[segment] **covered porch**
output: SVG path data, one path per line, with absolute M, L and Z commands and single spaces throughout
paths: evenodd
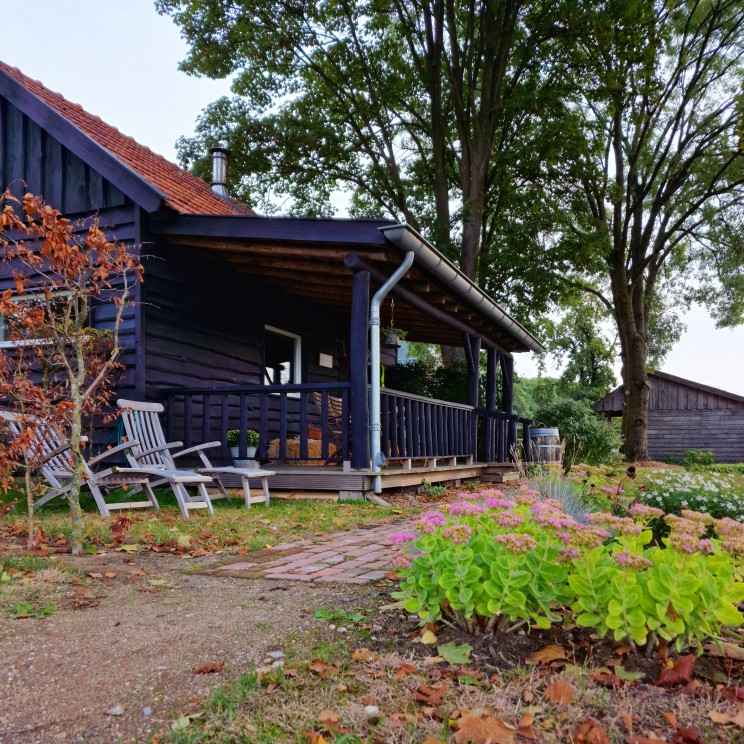
M 174 385 L 161 384 L 147 394 L 166 403 L 167 439 L 191 446 L 210 441 L 222 442 L 215 461 L 230 462 L 227 431 L 238 429 L 240 459 L 248 459 L 248 429 L 258 431 L 259 443 L 255 458 L 278 472 L 272 480 L 272 489 L 330 491 L 362 495 L 372 491 L 374 474 L 370 444 L 370 304 L 373 295 L 401 263 L 403 255 L 418 249 L 412 266 L 389 292 L 395 303 L 395 325 L 407 331 L 407 340 L 462 347 L 467 368 L 467 401 L 439 400 L 383 387 L 380 392 L 380 449 L 388 463 L 378 472 L 383 489 L 486 476 L 514 459 L 520 440 L 529 441 L 529 422 L 513 414 L 513 352 L 542 350 L 538 342 L 410 228 L 376 220 L 327 220 L 181 216 L 150 225 L 168 259 L 208 266 L 212 275 L 229 274 L 245 291 L 246 299 L 255 293 L 260 300 L 263 322 L 246 333 L 277 332 L 304 340 L 299 320 L 318 319 L 311 336 L 322 339 L 324 352 L 307 340 L 297 353 L 290 372 L 281 380 L 268 369 L 271 350 L 267 337 L 259 338 L 260 360 L 238 380 L 228 384 L 189 384 L 174 377 Z M 481 349 L 487 359 L 484 385 L 480 379 Z M 383 304 L 383 324 L 390 312 Z M 214 296 L 214 302 L 226 302 L 229 298 Z M 529 458 L 528 446 L 521 453 Z

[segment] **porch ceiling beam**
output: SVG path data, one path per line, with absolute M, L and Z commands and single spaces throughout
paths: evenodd
M 485 347 L 503 349 L 489 337 L 485 336 L 483 332 L 479 331 L 431 304 L 414 293 L 402 287 L 399 283 L 390 291 L 394 295 L 418 310 L 435 319 L 455 329 L 460 332 L 481 338 Z M 385 275 L 376 268 L 370 265 L 356 253 L 352 252 L 347 255 L 344 262 L 347 267 L 353 269 L 363 269 L 369 271 L 371 277 L 377 281 L 384 281 Z

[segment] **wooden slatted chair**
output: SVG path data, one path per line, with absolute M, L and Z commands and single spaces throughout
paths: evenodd
M 197 455 L 203 465 L 195 469 L 197 473 L 217 488 L 217 493 L 209 495 L 203 482 L 198 484 L 201 497 L 206 504 L 210 514 L 214 513 L 210 501 L 230 497 L 222 480 L 222 476 L 235 475 L 241 479 L 246 507 L 250 507 L 251 503 L 263 502 L 268 506 L 270 497 L 267 478 L 273 476 L 274 472 L 258 468 L 214 467 L 203 450 L 221 446 L 221 442 L 215 441 L 183 449 L 181 442 L 166 442 L 159 416 L 165 408 L 160 404 L 120 399 L 117 404 L 122 411 L 122 417 L 127 436 L 138 443 L 129 450 L 128 458 L 132 467 L 149 468 L 164 474 L 162 480 L 153 484 L 170 482 L 185 518 L 189 518 L 187 509 L 199 507 L 189 496 L 183 484 L 174 483 L 166 474 L 176 468 L 175 460 L 186 455 Z M 250 479 L 260 479 L 262 484 L 262 497 L 251 497 Z
M 130 442 L 107 450 L 85 462 L 84 468 L 85 484 L 90 491 L 102 516 L 107 517 L 114 510 L 152 507 L 156 512 L 159 508 L 157 500 L 146 475 L 120 468 L 110 468 L 100 471 L 94 471 L 93 467 L 113 455 L 123 451 L 130 446 Z M 43 496 L 34 503 L 35 510 L 57 497 L 64 497 L 71 489 L 72 473 L 70 444 L 53 428 L 37 420 L 31 442 L 25 452 L 26 459 L 32 462 L 40 456 L 38 470 L 49 485 Z M 148 500 L 132 502 L 107 502 L 103 492 L 123 486 L 138 486 L 144 490 Z M 6 421 L 9 429 L 16 437 L 22 432 L 21 418 L 12 412 L 0 411 L 0 418 Z

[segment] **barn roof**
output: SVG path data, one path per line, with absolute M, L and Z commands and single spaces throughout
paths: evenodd
M 660 381 L 683 387 L 738 404 L 744 405 L 744 396 L 709 386 L 660 371 L 649 373 L 652 386 L 652 396 L 655 381 Z M 623 387 L 618 386 L 595 404 L 596 411 L 611 415 L 622 415 Z
M 154 152 L 64 97 L 25 75 L 18 69 L 0 61 L 0 94 L 8 98 L 34 121 L 62 141 L 73 152 L 94 167 L 99 166 L 104 175 L 127 195 L 148 211 L 154 211 L 163 201 L 176 212 L 183 214 L 253 215 L 250 209 L 232 200 L 224 199 L 215 193 L 208 184 Z

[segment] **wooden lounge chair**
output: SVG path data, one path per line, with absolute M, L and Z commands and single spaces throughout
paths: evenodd
M 258 468 L 214 467 L 203 450 L 221 446 L 221 442 L 213 441 L 173 452 L 184 445 L 180 442 L 166 443 L 159 416 L 165 408 L 160 404 L 119 399 L 116 403 L 122 411 L 122 417 L 127 436 L 138 443 L 129 450 L 128 458 L 132 467 L 149 468 L 164 474 L 160 483 L 170 482 L 186 519 L 187 509 L 196 507 L 183 486 L 172 482 L 165 474 L 175 468 L 175 460 L 186 455 L 198 455 L 202 465 L 195 471 L 218 488 L 217 494 L 209 495 L 203 483 L 199 485 L 199 493 L 208 506 L 209 512 L 213 513 L 211 500 L 229 497 L 221 477 L 233 474 L 241 479 L 246 507 L 250 507 L 251 503 L 263 502 L 268 506 L 270 497 L 268 486 L 268 477 L 273 476 L 275 472 Z M 249 479 L 261 479 L 263 493 L 261 497 L 251 497 Z
M 152 507 L 157 511 L 160 507 L 146 475 L 121 468 L 111 468 L 101 471 L 94 471 L 91 467 L 129 447 L 130 442 L 107 450 L 85 462 L 84 466 L 85 484 L 90 491 L 102 516 L 109 516 L 111 510 L 130 509 Z M 39 471 L 50 487 L 34 505 L 35 510 L 58 496 L 64 497 L 71 488 L 72 474 L 70 445 L 55 429 L 37 421 L 33 438 L 25 453 L 27 460 L 32 462 L 41 455 L 38 466 Z M 138 486 L 144 490 L 148 500 L 144 501 L 112 503 L 107 502 L 103 492 L 123 486 Z M 18 435 L 22 429 L 20 417 L 13 413 L 0 410 L 0 418 L 6 421 L 9 428 L 14 435 Z

